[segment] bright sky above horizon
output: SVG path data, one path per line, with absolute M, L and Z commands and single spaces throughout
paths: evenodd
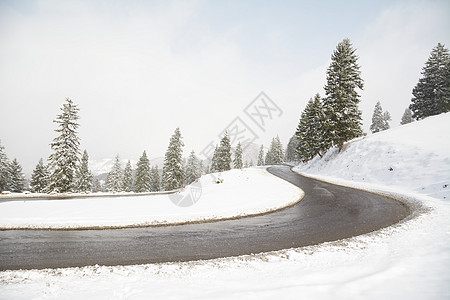
M 237 124 L 253 133 L 254 143 L 268 145 L 277 133 L 285 146 L 295 129 L 301 113 L 309 99 L 317 93 L 324 95 L 323 88 L 331 55 L 337 44 L 345 38 L 350 38 L 358 56 L 365 88 L 361 93 L 360 108 L 363 112 L 364 130 L 368 132 L 375 103 L 379 100 L 383 108 L 392 114 L 391 126 L 397 126 L 404 111 L 410 102 L 412 90 L 420 77 L 420 72 L 432 49 L 439 42 L 450 46 L 450 2 L 446 1 L 94 1 L 0 1 L 0 139 L 9 158 L 17 158 L 26 173 L 30 173 L 41 157 L 47 158 L 51 151 L 49 146 L 56 134 L 54 120 L 66 97 L 70 97 L 80 108 L 80 127 L 81 149 L 87 149 L 91 159 L 113 158 L 117 153 L 123 158 L 138 160 L 144 149 L 151 158 L 163 156 L 174 129 L 180 127 L 185 144 L 184 152 L 186 156 L 194 149 L 198 155 L 231 124 Z M 252 102 L 263 91 L 279 109 L 261 126 L 246 113 L 258 102 Z

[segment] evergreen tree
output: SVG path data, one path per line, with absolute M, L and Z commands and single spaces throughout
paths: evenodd
M 133 173 L 130 160 L 129 159 L 125 167 L 123 175 L 123 190 L 126 192 L 130 192 L 134 190 L 133 183 Z
M 119 155 L 117 155 L 115 159 L 114 165 L 112 167 L 111 171 L 108 173 L 106 181 L 106 190 L 109 192 L 118 192 L 122 191 L 123 180 L 122 173 L 121 165 Z
M 412 102 L 409 107 L 413 113 L 413 117 L 418 120 L 434 115 L 450 111 L 450 59 L 449 50 L 439 43 L 436 47 L 432 49 L 430 56 L 422 70 L 422 77 L 414 88 L 412 93 L 413 95 Z
M 96 193 L 98 192 L 102 192 L 103 190 L 102 184 L 101 183 L 99 179 L 97 178 L 96 177 L 93 181 L 93 186 L 92 191 Z
M 47 191 L 49 184 L 49 174 L 47 168 L 44 164 L 43 159 L 41 158 L 33 171 L 30 184 L 31 186 L 31 191 L 37 193 L 43 193 Z
M 155 192 L 160 191 L 161 188 L 160 183 L 160 177 L 159 172 L 157 166 L 153 166 L 151 170 L 151 175 L 150 190 L 151 192 Z
M 184 145 L 181 134 L 180 129 L 177 127 L 169 142 L 169 145 L 165 155 L 165 158 L 163 170 L 163 186 L 164 190 L 171 190 L 180 188 L 183 186 L 184 180 L 183 160 L 182 153 L 182 148 Z
M 229 136 L 227 132 L 226 131 L 220 142 L 217 155 L 217 164 L 218 170 L 216 171 L 220 172 L 227 171 L 231 169 L 231 144 Z
M 331 58 L 332 62 L 327 70 L 327 82 L 325 88 L 326 97 L 323 102 L 323 107 L 328 121 L 327 123 L 326 144 L 337 146 L 342 150 L 344 143 L 349 140 L 363 135 L 362 127 L 362 120 L 361 111 L 357 108 L 360 101 L 360 96 L 357 92 L 357 89 L 363 89 L 363 81 L 360 75 L 360 67 L 357 63 L 358 58 L 351 44 L 349 39 L 344 39 L 343 42 L 339 43 Z
M 297 137 L 295 133 L 289 140 L 288 144 L 286 148 L 286 158 L 285 158 L 287 162 L 296 162 L 300 161 L 300 159 L 298 154 L 297 149 L 299 142 L 298 138 Z
M 234 162 L 234 168 L 238 169 L 242 169 L 243 168 L 242 155 L 242 148 L 240 142 L 239 142 L 235 150 L 235 154 L 233 164 Z M 248 165 L 247 166 L 248 168 Z
M 404 113 L 401 119 L 401 120 L 400 124 L 403 125 L 413 122 L 414 120 L 412 116 L 412 111 L 408 108 L 406 108 Z
M 55 131 L 60 134 L 55 138 L 51 144 L 51 147 L 54 152 L 49 157 L 49 166 L 51 173 L 49 190 L 61 193 L 72 191 L 74 190 L 75 176 L 79 160 L 80 151 L 79 149 L 80 141 L 77 130 L 79 126 L 77 121 L 79 118 L 78 114 L 79 110 L 77 105 L 73 104 L 72 100 L 68 98 L 61 109 L 62 114 L 59 114 L 54 122 L 58 124 L 58 127 Z
M 389 122 L 392 120 L 390 113 L 388 111 L 384 111 L 383 115 L 384 123 L 384 129 L 382 130 L 386 130 L 390 128 Z
M 4 150 L 5 149 L 0 143 L 0 192 L 4 191 L 9 190 L 9 183 L 10 179 L 9 174 L 9 170 L 10 162 Z
M 89 159 L 88 154 L 86 150 L 85 149 L 82 157 L 81 162 L 81 163 L 77 171 L 76 176 L 76 186 L 75 190 L 79 192 L 90 192 L 92 191 L 93 183 L 93 176 L 90 170 L 89 169 L 88 161 Z
M 273 163 L 272 153 L 272 149 L 273 139 L 272 140 L 271 146 L 268 150 L 265 156 L 264 166 L 265 165 L 272 165 Z
M 9 169 L 10 177 L 9 188 L 11 192 L 16 192 L 18 193 L 23 192 L 25 182 L 25 178 L 22 171 L 22 168 L 16 159 L 14 159 L 10 164 Z
M 216 145 L 211 162 L 210 172 L 212 173 L 217 172 L 219 171 L 218 162 L 219 149 L 217 145 Z
M 151 189 L 151 172 L 149 159 L 147 157 L 146 152 L 145 150 L 137 163 L 136 173 L 135 188 L 134 187 L 135 192 L 149 192 Z
M 269 151 L 270 153 L 270 164 L 282 164 L 284 161 L 284 156 L 285 158 L 282 142 L 281 144 L 280 140 L 278 136 L 272 140 L 271 146 Z
M 261 145 L 258 157 L 257 166 L 263 166 L 265 164 L 264 159 L 264 149 L 263 145 Z
M 321 99 L 318 93 L 314 98 L 309 100 L 307 105 L 302 113 L 296 133 L 297 143 L 297 151 L 299 158 L 302 162 L 305 162 L 317 155 L 322 156 L 322 153 L 326 152 L 331 146 L 328 139 L 324 136 L 327 134 L 327 119 L 323 109 Z
M 383 111 L 380 102 L 378 101 L 375 106 L 372 118 L 372 123 L 370 127 L 371 132 L 374 133 L 384 130 L 384 122 Z
M 192 151 L 187 161 L 186 168 L 185 180 L 185 184 L 190 184 L 196 180 L 201 177 L 201 172 L 200 168 L 199 161 L 195 155 L 195 151 Z
M 386 130 L 390 128 L 389 121 L 391 121 L 391 117 L 389 112 L 387 111 L 382 112 L 384 111 L 383 110 L 379 101 L 378 101 L 375 106 L 374 111 L 372 118 L 372 123 L 370 127 L 371 133 L 375 133 Z

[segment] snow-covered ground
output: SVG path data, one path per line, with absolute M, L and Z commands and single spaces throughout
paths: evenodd
M 70 228 L 101 228 L 131 226 L 142 226 L 168 224 L 176 224 L 208 220 L 216 220 L 258 214 L 279 209 L 297 203 L 303 197 L 303 191 L 281 179 L 269 174 L 266 170 L 258 168 L 240 170 L 233 170 L 217 174 L 204 175 L 198 182 L 175 194 L 137 196 L 129 195 L 109 197 L 92 197 L 93 195 L 85 195 L 86 198 L 72 198 L 61 200 L 36 200 L 12 201 L 0 203 L 0 229 L 23 228 L 41 228 L 45 229 Z M 216 183 L 217 178 L 222 179 L 221 183 Z M 7 199 L 4 195 L 0 200 Z
M 313 176 L 329 179 L 361 188 L 380 190 L 402 199 L 416 208 L 412 217 L 394 226 L 365 235 L 320 245 L 238 257 L 194 262 L 108 267 L 97 266 L 53 270 L 0 272 L 0 299 L 149 299 L 231 299 L 271 299 L 275 298 L 338 299 L 450 299 L 450 202 L 445 185 L 450 178 L 450 147 L 443 133 L 450 128 L 450 114 L 434 117 L 354 141 L 341 153 L 329 152 L 324 159 L 314 161 L 297 169 Z

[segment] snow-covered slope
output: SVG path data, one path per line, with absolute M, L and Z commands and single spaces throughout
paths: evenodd
M 204 175 L 198 182 L 175 194 L 137 196 L 129 195 L 110 197 L 100 197 L 74 198 L 63 200 L 43 200 L 13 201 L 0 203 L 0 228 L 106 228 L 128 226 L 141 226 L 165 224 L 173 224 L 199 221 L 224 219 L 257 214 L 279 209 L 297 202 L 302 198 L 303 191 L 281 179 L 269 174 L 266 170 L 258 168 L 251 168 L 242 170 L 233 170 L 218 174 Z M 216 184 L 216 177 L 224 181 L 220 184 Z M 8 198 L 0 196 L 0 200 Z
M 332 177 L 336 179 L 375 184 L 408 191 L 412 191 L 440 199 L 450 199 L 450 113 L 431 117 L 358 139 L 346 144 L 344 150 L 340 152 L 336 149 L 329 150 L 323 158 L 317 157 L 307 164 L 299 166 L 294 170 L 311 175 L 320 175 L 321 178 Z

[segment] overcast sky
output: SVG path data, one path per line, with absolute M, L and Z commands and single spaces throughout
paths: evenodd
M 360 106 L 364 120 L 364 128 L 367 133 L 375 103 L 381 100 L 382 107 L 393 116 L 392 126 L 397 126 L 405 108 L 409 105 L 413 88 L 419 79 L 421 70 L 431 50 L 439 42 L 450 45 L 450 1 L 149 1 L 0 1 L 0 139 L 10 159 L 17 158 L 28 174 L 42 157 L 46 159 L 51 152 L 50 144 L 56 135 L 54 120 L 66 98 L 70 97 L 80 108 L 80 127 L 81 149 L 87 149 L 91 159 L 109 158 L 118 154 L 123 158 L 138 160 L 144 149 L 152 158 L 164 155 L 169 139 L 176 127 L 180 127 L 185 143 L 185 153 L 195 150 L 198 154 L 237 118 L 254 133 L 256 143 L 268 145 L 278 133 L 284 145 L 294 132 L 301 113 L 310 97 L 317 93 L 322 95 L 331 54 L 344 38 L 349 38 L 356 49 L 365 85 Z M 262 128 L 244 112 L 262 90 L 278 108 Z

